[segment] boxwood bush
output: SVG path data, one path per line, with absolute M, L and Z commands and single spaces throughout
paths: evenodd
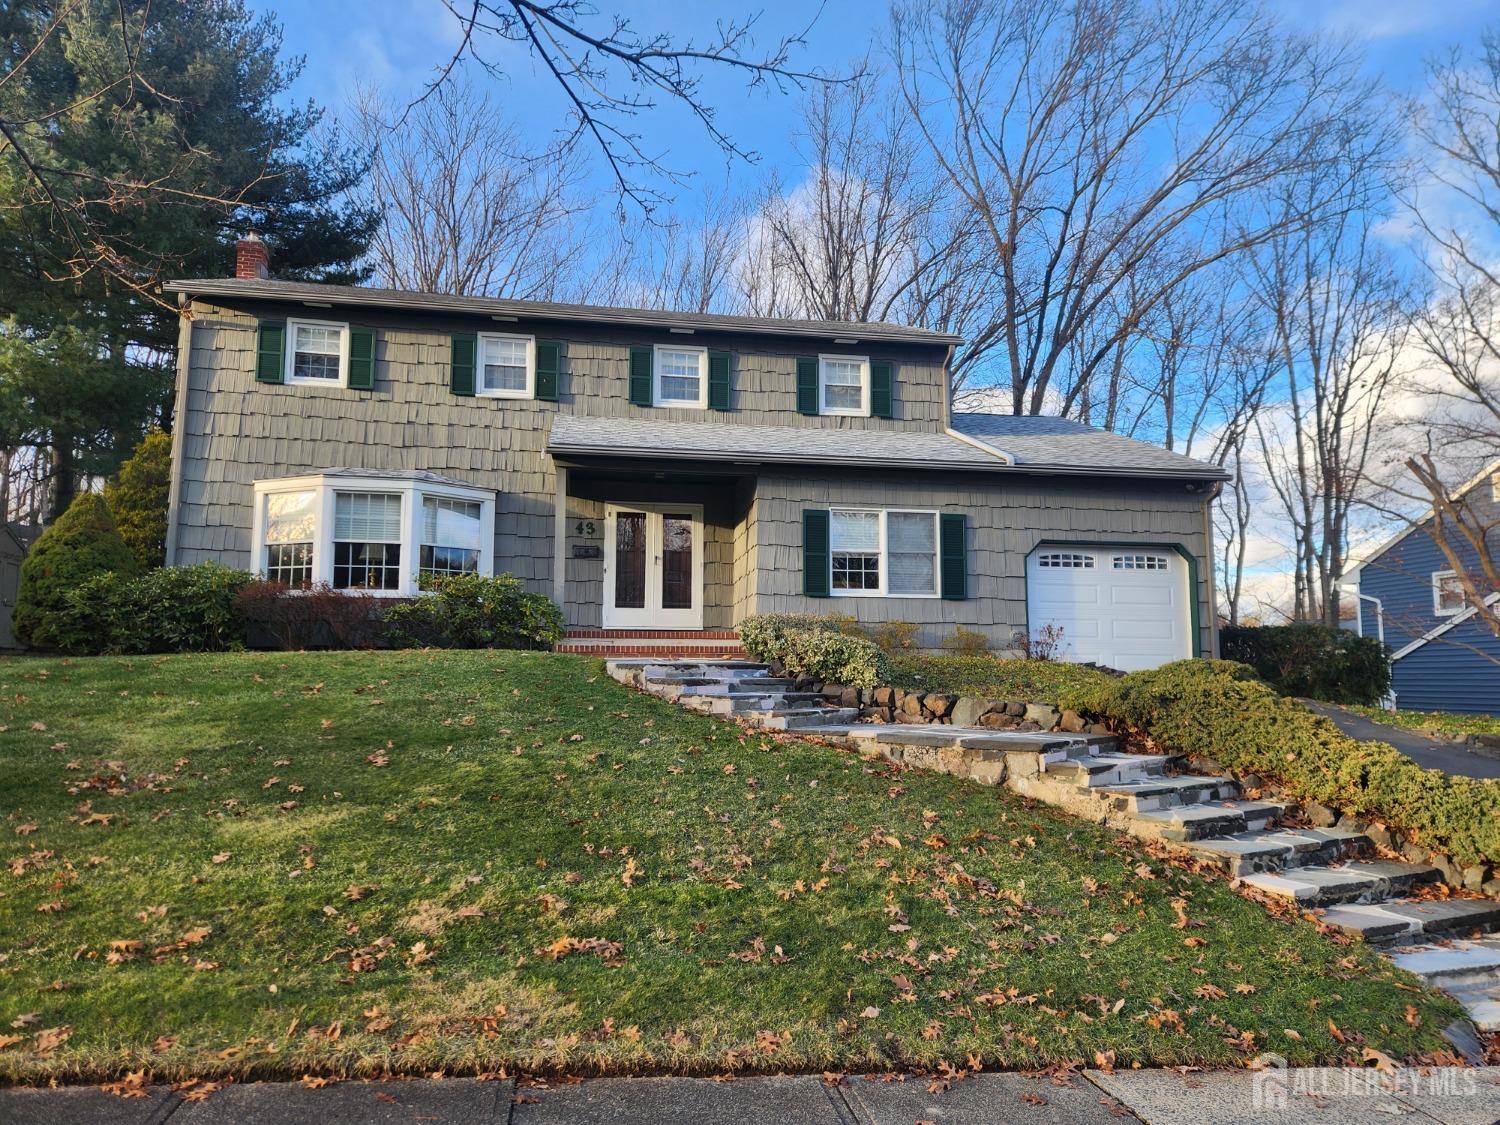
M 57 630 L 70 594 L 93 577 L 111 572 L 133 577 L 138 565 L 118 530 L 103 498 L 95 493 L 81 493 L 39 537 L 22 564 L 13 624 L 15 635 L 22 643 L 41 648 L 66 649 L 65 638 Z
M 738 626 L 739 635 L 748 655 L 757 660 L 780 663 L 791 674 L 858 688 L 873 688 L 891 682 L 886 652 L 876 643 L 850 630 L 848 618 L 792 614 L 767 614 L 749 617 Z
M 1329 722 L 1260 681 L 1251 667 L 1232 662 L 1191 660 L 1172 663 L 1153 670 L 1064 687 L 1054 703 L 1107 718 L 1119 726 L 1148 735 L 1158 745 L 1173 752 L 1208 756 L 1234 771 L 1279 779 L 1291 793 L 1401 829 L 1423 847 L 1452 856 L 1458 863 L 1500 862 L 1500 782 L 1452 776 L 1424 768 L 1386 744 L 1356 741 L 1342 734 Z
M 1251 666 L 1262 678 L 1285 694 L 1335 703 L 1375 704 L 1390 691 L 1391 677 L 1388 647 L 1374 637 L 1362 637 L 1351 631 L 1318 624 L 1305 623 L 1282 626 L 1228 627 L 1221 630 L 1221 656 Z

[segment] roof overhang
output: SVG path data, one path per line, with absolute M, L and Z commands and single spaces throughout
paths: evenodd
M 601 324 L 689 332 L 762 335 L 845 341 L 845 345 L 900 344 L 945 347 L 964 343 L 961 336 L 881 323 L 847 324 L 593 306 L 578 306 L 500 298 L 459 296 L 378 289 L 227 278 L 168 281 L 163 290 L 190 299 L 198 297 L 280 302 L 317 308 L 356 307 L 519 319 Z

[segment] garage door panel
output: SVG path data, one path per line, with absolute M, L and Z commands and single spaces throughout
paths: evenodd
M 1126 670 L 1148 668 L 1192 655 L 1187 568 L 1180 557 L 1149 549 L 1092 549 L 1058 546 L 1034 553 L 1027 563 L 1027 597 L 1029 624 L 1034 634 L 1049 625 L 1061 631 L 1062 658 L 1074 661 L 1092 661 Z

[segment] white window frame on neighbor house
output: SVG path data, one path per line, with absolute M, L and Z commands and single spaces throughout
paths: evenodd
M 534 336 L 503 333 L 483 333 L 478 335 L 475 396 L 516 399 L 532 399 L 535 395 L 536 360 L 536 342 Z M 485 386 L 485 350 L 488 341 L 524 341 L 526 354 L 525 363 L 525 388 L 518 389 L 506 388 L 490 389 Z
M 395 589 L 353 589 L 378 597 L 410 597 L 420 593 L 420 557 L 423 544 L 423 499 L 427 497 L 474 502 L 480 504 L 479 575 L 494 574 L 495 493 L 481 488 L 372 473 L 365 475 L 322 473 L 254 482 L 253 530 L 255 554 L 252 570 L 263 575 L 267 566 L 266 517 L 269 496 L 303 492 L 313 492 L 315 519 L 312 538 L 312 583 L 333 583 L 335 500 L 339 493 L 398 494 L 402 497 L 399 578 Z
M 286 338 L 284 364 L 284 382 L 288 384 L 342 388 L 347 386 L 349 362 L 349 324 L 341 322 L 333 322 L 305 319 L 289 319 L 286 324 Z M 339 374 L 336 380 L 296 375 L 297 336 L 299 328 L 313 328 L 336 329 L 339 334 Z
M 893 508 L 887 509 L 847 506 L 829 508 L 829 592 L 832 597 L 846 597 L 939 598 L 941 591 L 941 542 L 941 531 L 938 510 Z M 932 590 L 924 592 L 903 592 L 890 590 L 890 557 L 889 520 L 890 515 L 917 515 L 930 517 L 933 537 L 932 558 Z M 834 526 L 836 513 L 878 515 L 878 587 L 874 589 L 840 589 L 835 587 L 833 577 L 835 554 L 859 554 L 867 552 L 839 551 L 835 544 Z
M 671 344 L 654 346 L 652 400 L 654 405 L 660 407 L 675 407 L 687 409 L 707 409 L 708 395 L 708 349 L 702 346 Z M 665 377 L 663 370 L 663 353 L 693 354 L 698 357 L 698 397 L 694 400 L 665 398 L 662 393 L 662 382 Z
M 1462 613 L 1468 608 L 1467 596 L 1458 580 L 1457 572 L 1451 569 L 1432 572 L 1431 578 L 1434 616 L 1449 617 Z M 1443 603 L 1444 582 L 1451 579 L 1456 586 L 1459 599 L 1457 606 L 1445 607 Z
M 871 381 L 871 364 L 868 356 L 829 354 L 819 354 L 818 359 L 818 395 L 819 413 L 823 415 L 838 416 L 868 417 L 870 413 Z M 827 377 L 828 365 L 832 362 L 860 364 L 860 379 L 861 403 L 858 408 L 834 407 L 828 404 L 827 390 L 830 384 Z M 841 387 L 850 384 L 836 384 Z

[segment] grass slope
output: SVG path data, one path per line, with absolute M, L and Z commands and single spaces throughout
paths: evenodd
M 1372 706 L 1346 705 L 1346 709 L 1377 722 L 1409 729 L 1453 736 L 1473 734 L 1488 735 L 1500 735 L 1500 717 L 1475 714 L 1402 710 L 1392 711 Z
M 864 762 L 849 752 L 756 736 L 617 687 L 588 659 L 539 654 L 397 652 L 0 662 L 0 951 L 0 1080 L 91 1079 L 145 1066 L 156 1077 L 541 1069 L 586 1072 L 892 1068 L 981 1058 L 986 1065 L 1033 1066 L 1114 1049 L 1121 1063 L 1231 1062 L 1270 1048 L 1298 1062 L 1356 1057 L 1365 1043 L 1399 1057 L 1433 1049 L 1455 1009 L 1359 947 L 1338 947 L 1304 924 L 1279 923 L 1225 888 L 1143 859 L 1095 829 L 995 790 Z

